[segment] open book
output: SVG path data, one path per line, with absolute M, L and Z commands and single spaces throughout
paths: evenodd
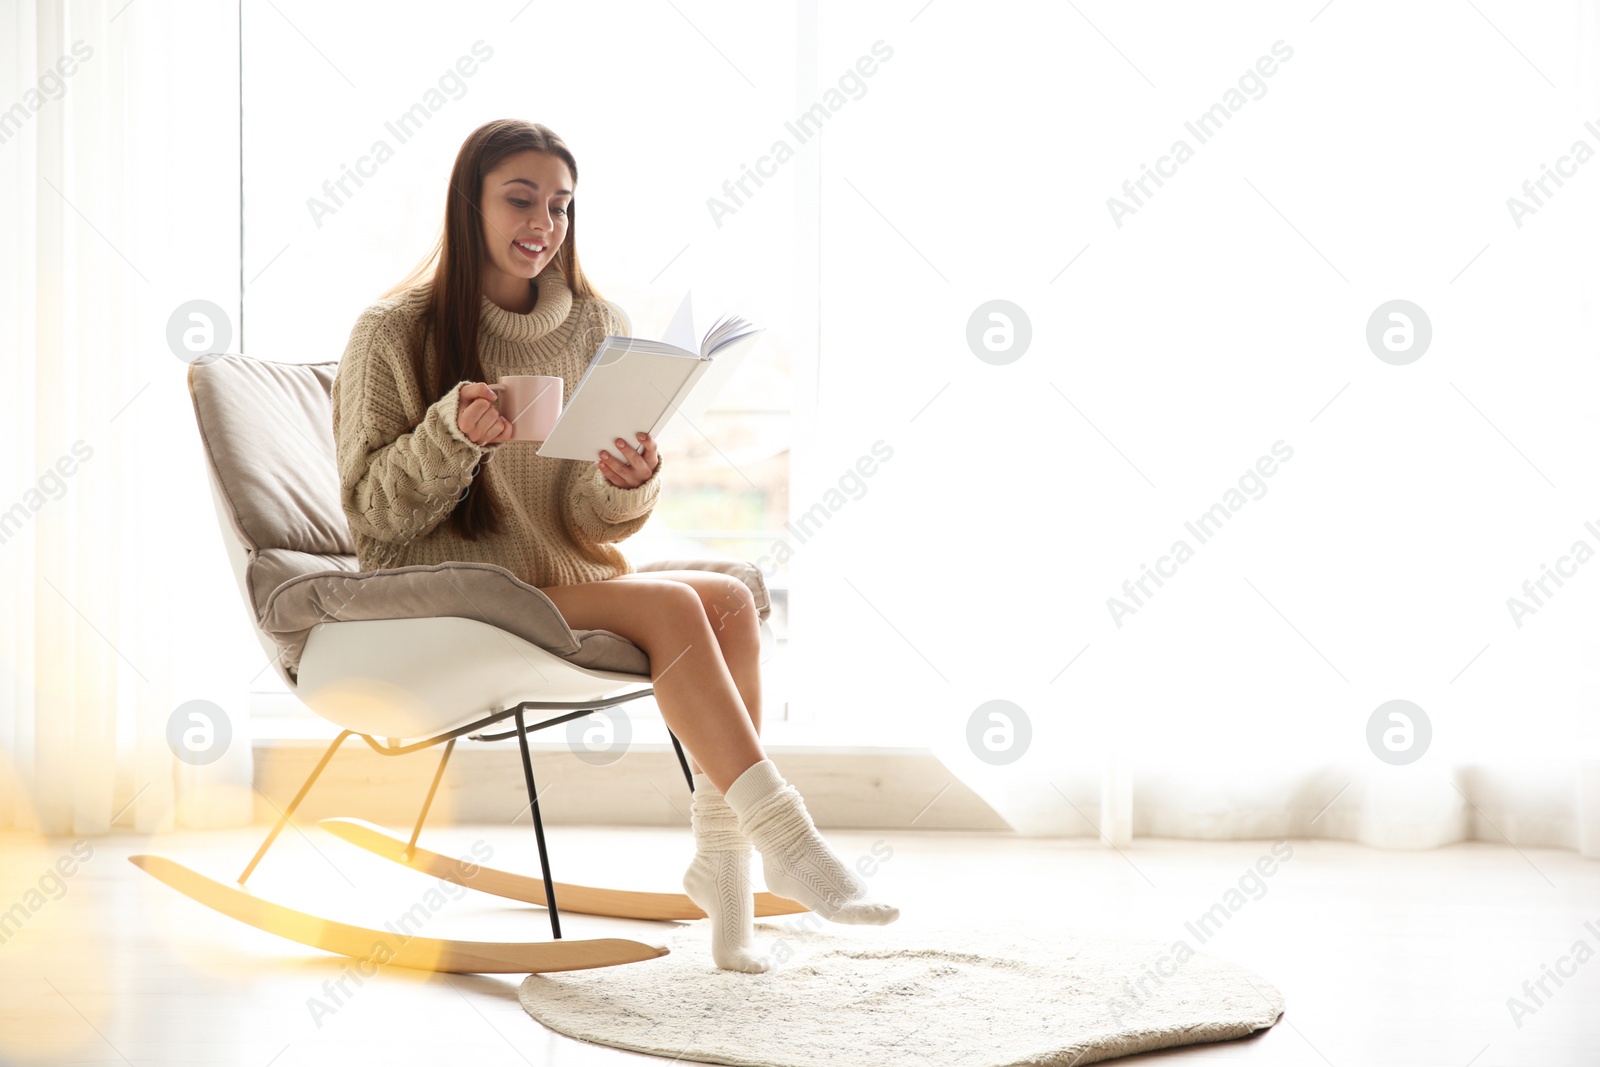
M 763 330 L 737 316 L 724 315 L 702 335 L 696 329 L 690 293 L 686 295 L 662 341 L 610 335 L 604 338 L 580 382 L 537 454 L 544 457 L 597 461 L 602 448 L 618 458 L 617 437 L 638 448 L 637 431 L 645 432 L 658 442 L 663 430 L 684 421 L 694 427 L 728 379 L 732 377 Z

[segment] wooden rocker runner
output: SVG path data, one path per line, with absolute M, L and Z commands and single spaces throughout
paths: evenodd
M 548 597 L 497 565 L 456 563 L 359 572 L 339 498 L 329 394 L 337 363 L 279 364 L 228 354 L 202 357 L 190 366 L 189 387 L 207 456 L 212 489 L 229 557 L 258 636 L 281 676 L 308 707 L 342 728 L 233 885 L 222 883 L 163 856 L 135 855 L 130 862 L 201 904 L 258 928 L 325 951 L 407 967 L 459 973 L 530 973 L 605 967 L 660 957 L 668 949 L 624 938 L 562 939 L 558 906 L 584 914 L 655 920 L 691 920 L 705 915 L 685 894 L 630 891 L 557 883 L 552 878 L 527 735 L 652 694 L 649 660 L 641 648 L 607 630 L 572 631 Z M 384 756 L 401 756 L 444 743 L 441 759 L 408 841 L 360 819 L 323 819 L 323 827 L 360 848 L 434 877 L 548 909 L 552 942 L 478 942 L 427 938 L 331 921 L 256 897 L 244 885 L 345 740 L 354 734 Z M 416 843 L 458 737 L 481 741 L 518 740 L 542 878 L 460 863 Z M 770 598 L 759 569 L 745 561 L 674 559 L 641 564 L 637 570 L 703 568 L 736 575 L 750 586 L 758 606 L 763 642 L 770 640 Z M 770 893 L 757 893 L 757 916 L 801 913 L 805 906 Z M 695 787 L 682 745 L 668 732 L 689 790 Z M 557 713 L 530 725 L 527 711 Z

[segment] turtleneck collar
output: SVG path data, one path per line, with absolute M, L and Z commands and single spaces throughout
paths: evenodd
M 552 265 L 530 282 L 537 290 L 537 301 L 533 310 L 526 314 L 510 312 L 500 307 L 486 296 L 481 297 L 481 327 L 487 334 L 514 343 L 533 342 L 557 329 L 568 317 L 573 305 L 573 295 L 560 271 Z

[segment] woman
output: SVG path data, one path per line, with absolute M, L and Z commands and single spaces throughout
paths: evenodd
M 603 336 L 623 333 L 622 317 L 596 293 L 580 269 L 575 234 L 576 161 L 566 145 L 544 125 L 500 119 L 473 130 L 458 153 L 447 192 L 444 233 L 428 259 L 358 318 L 334 382 L 332 401 L 342 500 L 363 569 L 477 560 L 503 566 L 550 598 L 573 629 L 603 629 L 622 635 L 647 653 L 660 714 L 688 751 L 695 784 L 691 816 L 697 852 L 683 879 L 684 892 L 711 918 L 713 959 L 722 968 L 760 973 L 768 964 L 752 953 L 754 903 L 749 874 L 750 845 L 761 852 L 767 887 L 837 922 L 882 925 L 898 918 L 897 908 L 865 900 L 865 887 L 819 836 L 798 792 L 781 777 L 760 746 L 759 615 L 748 586 L 727 574 L 692 571 L 635 572 L 616 545 L 644 526 L 659 497 L 661 459 L 655 442 L 642 432 L 589 462 L 542 458 L 523 443 L 506 448 L 512 426 L 496 409 L 487 382 L 512 374 L 560 375 L 567 401 Z

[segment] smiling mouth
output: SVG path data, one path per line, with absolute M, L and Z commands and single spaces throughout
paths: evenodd
M 514 241 L 513 244 L 525 257 L 531 260 L 535 259 L 546 250 L 546 246 L 541 244 L 534 244 Z

